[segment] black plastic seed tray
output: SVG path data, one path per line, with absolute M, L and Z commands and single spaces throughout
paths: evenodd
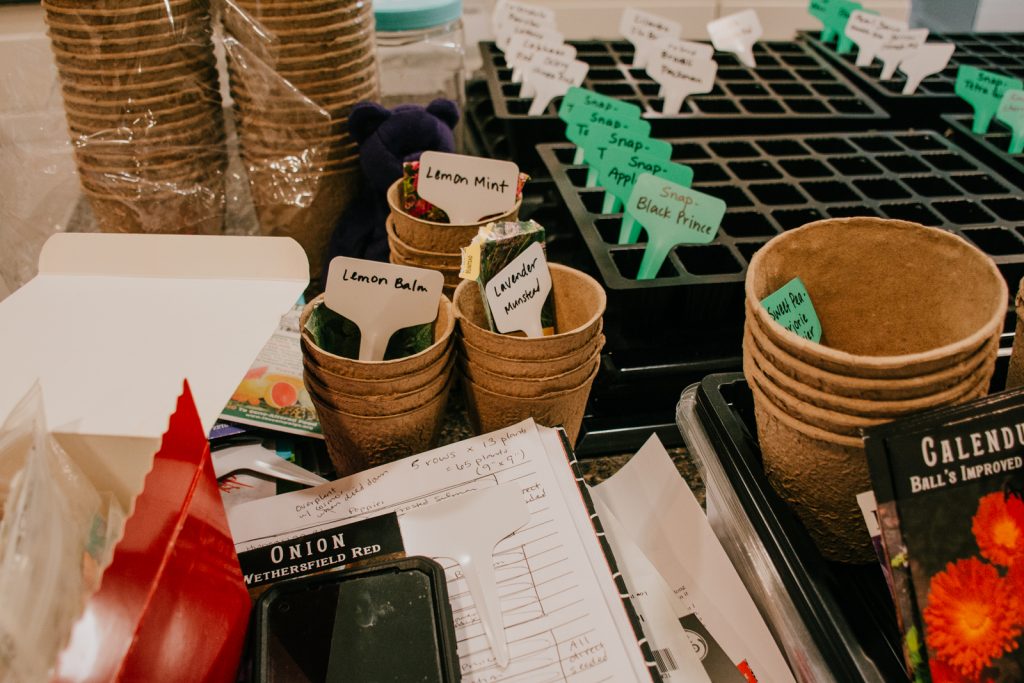
M 856 46 L 851 53 L 840 55 L 835 51 L 836 45 L 822 43 L 815 32 L 802 32 L 801 37 L 879 103 L 901 125 L 923 126 L 929 117 L 950 113 L 969 113 L 973 111 L 968 103 L 957 96 L 954 90 L 958 67 L 965 64 L 1019 78 L 1024 78 L 1024 33 L 930 33 L 927 42 L 953 42 L 958 45 L 945 70 L 924 79 L 914 94 L 902 95 L 906 77 L 899 71 L 888 81 L 879 81 L 882 68 L 880 61 L 876 59 L 870 67 L 855 66 Z
M 976 134 L 972 131 L 973 115 L 952 115 L 943 116 L 943 127 L 951 130 L 955 142 L 986 162 L 1020 187 L 1024 187 L 1024 154 L 1010 154 L 1008 150 L 1011 136 L 1010 130 L 998 121 L 993 120 L 987 133 L 983 135 Z
M 578 49 L 577 58 L 591 65 L 583 87 L 638 105 L 652 124 L 653 137 L 728 134 L 742 132 L 789 132 L 864 129 L 885 125 L 888 115 L 817 54 L 801 42 L 759 42 L 754 48 L 758 66 L 754 69 L 743 66 L 733 54 L 716 52 L 713 58 L 719 63 L 714 90 L 709 93 L 686 98 L 683 111 L 675 115 L 661 115 L 663 102 L 658 96 L 659 86 L 643 69 L 632 69 L 633 47 L 629 42 L 588 41 L 570 43 Z M 561 98 L 555 98 L 542 115 L 528 116 L 531 99 L 519 97 L 520 85 L 511 81 L 511 71 L 495 44 L 482 41 L 480 45 L 492 106 L 492 116 L 510 151 L 517 155 L 530 155 L 536 143 L 563 141 L 565 125 L 556 117 Z
M 645 244 L 617 245 L 621 214 L 602 214 L 604 190 L 584 187 L 587 168 L 571 164 L 575 148 L 572 144 L 537 146 L 592 258 L 587 267 L 603 284 L 609 296 L 604 328 L 609 350 L 626 366 L 665 364 L 709 353 L 719 357 L 739 354 L 743 317 L 743 285 L 747 264 L 755 252 L 772 237 L 784 231 L 821 218 L 865 215 L 902 219 L 945 228 L 962 235 L 992 257 L 1014 293 L 1024 272 L 1024 198 L 1007 180 L 937 133 L 920 130 L 845 134 L 673 139 L 673 161 L 690 165 L 694 171 L 694 188 L 723 199 L 728 208 L 715 241 L 706 245 L 677 245 L 654 280 L 635 280 Z

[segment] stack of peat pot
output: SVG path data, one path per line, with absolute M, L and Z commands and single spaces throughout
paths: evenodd
M 855 495 L 871 488 L 860 430 L 929 408 L 965 402 L 988 393 L 1008 301 L 1007 286 L 991 259 L 957 235 L 907 222 L 872 218 L 819 220 L 774 238 L 755 254 L 749 265 L 746 282 L 746 319 L 743 349 L 744 371 L 754 396 L 758 434 L 766 472 L 775 490 L 793 507 L 826 558 L 846 562 L 871 562 L 875 558 Z M 797 276 L 804 282 L 822 326 L 821 343 L 810 341 L 777 324 L 759 302 Z

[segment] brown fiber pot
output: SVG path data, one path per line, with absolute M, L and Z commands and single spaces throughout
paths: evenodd
M 396 415 L 380 417 L 358 416 L 331 409 L 311 394 L 324 437 L 327 449 L 339 478 L 427 450 L 434 446 L 440 431 L 452 382 L 451 378 L 440 393 L 431 401 L 410 411 Z
M 898 220 L 860 217 L 817 221 L 777 236 L 755 253 L 748 266 L 745 288 L 756 325 L 779 347 L 810 365 L 838 374 L 872 378 L 904 378 L 935 372 L 968 358 L 999 333 L 1005 317 L 1008 297 L 1006 284 L 990 258 L 963 239 L 945 231 Z M 775 323 L 759 301 L 799 275 L 811 296 L 825 335 L 820 344 L 809 341 Z
M 578 387 L 533 398 L 518 398 L 492 392 L 476 384 L 462 375 L 470 419 L 477 433 L 487 433 L 532 417 L 540 424 L 547 426 L 563 426 L 572 445 L 577 440 L 592 385 L 599 369 L 596 363 L 591 373 Z
M 396 254 L 404 260 L 420 263 L 427 265 L 449 268 L 461 268 L 461 251 L 449 252 L 436 252 L 419 249 L 404 242 L 395 234 L 394 219 L 393 213 L 386 220 L 386 231 L 391 252 Z
M 786 501 L 801 520 L 821 552 L 829 560 L 851 563 L 876 562 L 869 535 L 856 500 L 856 495 L 871 488 L 867 464 L 861 439 L 837 435 L 804 424 L 781 411 L 751 382 L 758 436 L 766 473 L 775 491 Z
M 416 372 L 407 374 L 397 378 L 375 379 L 359 379 L 335 374 L 316 364 L 311 355 L 304 355 L 303 362 L 304 371 L 312 375 L 323 385 L 332 387 L 336 392 L 353 397 L 375 396 L 392 393 L 406 393 L 421 389 L 433 381 L 442 372 L 452 356 L 452 342 L 449 341 L 447 350 L 433 363 Z
M 1017 320 L 1015 330 L 1012 352 L 1006 382 L 1007 390 L 1024 384 L 1024 279 L 1022 279 L 1015 300 L 1015 308 Z
M 484 389 L 498 394 L 520 398 L 534 398 L 579 387 L 600 363 L 600 353 L 596 352 L 589 357 L 580 366 L 559 374 L 548 377 L 536 378 L 511 377 L 494 373 L 483 367 L 464 362 L 459 363 L 460 372 L 468 379 Z
M 880 379 L 851 377 L 828 372 L 805 363 L 783 351 L 767 338 L 756 325 L 750 323 L 751 316 L 748 305 L 746 334 L 753 339 L 762 355 L 776 368 L 803 384 L 834 395 L 868 400 L 891 401 L 918 398 L 941 392 L 960 383 L 969 376 L 982 364 L 991 361 L 997 352 L 999 340 L 995 337 L 968 359 L 960 363 L 929 374 L 906 378 Z
M 975 393 L 983 384 L 986 388 L 994 371 L 995 354 L 993 349 L 990 360 L 976 364 L 974 371 L 959 383 L 932 394 L 910 399 L 880 401 L 840 396 L 808 386 L 771 364 L 761 353 L 756 343 L 747 333 L 744 339 L 743 352 L 745 357 L 749 356 L 753 362 L 775 387 L 807 403 L 844 414 L 869 418 L 893 418 L 953 403 L 965 395 Z
M 380 380 L 397 379 L 421 370 L 436 363 L 444 355 L 450 351 L 449 341 L 455 326 L 455 320 L 450 301 L 444 297 L 440 298 L 437 318 L 434 327 L 434 343 L 426 349 L 414 355 L 398 359 L 382 361 L 362 361 L 346 358 L 329 353 L 316 346 L 311 335 L 305 330 L 305 325 L 313 308 L 323 303 L 323 294 L 306 304 L 300 317 L 300 324 L 303 354 L 316 365 L 335 375 L 346 376 L 358 379 Z
M 448 383 L 454 363 L 454 358 L 450 358 L 436 377 L 424 387 L 403 393 L 387 393 L 374 395 L 356 396 L 347 395 L 329 388 L 308 372 L 304 373 L 304 382 L 311 395 L 316 394 L 318 401 L 332 409 L 360 416 L 386 416 L 408 412 L 431 401 Z
M 598 335 L 607 300 L 604 289 L 589 275 L 563 265 L 550 263 L 557 334 L 536 338 L 493 333 L 487 327 L 484 306 L 478 284 L 474 281 L 465 280 L 457 287 L 453 300 L 454 311 L 459 324 L 460 335 L 476 348 L 492 355 L 515 360 L 544 360 L 562 357 L 577 351 Z
M 489 354 L 473 346 L 464 338 L 458 340 L 459 352 L 465 362 L 494 374 L 514 378 L 537 379 L 547 378 L 567 372 L 584 364 L 585 361 L 604 347 L 605 339 L 600 332 L 577 351 L 564 356 L 541 360 L 514 360 Z
M 402 209 L 399 196 L 400 178 L 388 190 L 387 197 L 394 223 L 394 229 L 396 236 L 409 246 L 427 251 L 446 253 L 453 253 L 468 245 L 477 234 L 480 227 L 491 222 L 512 221 L 517 220 L 522 200 L 518 198 L 512 209 L 504 214 L 493 216 L 475 223 L 463 225 L 457 225 L 424 220 L 411 216 Z

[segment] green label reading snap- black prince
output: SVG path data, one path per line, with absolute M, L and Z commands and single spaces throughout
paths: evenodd
M 722 200 L 645 173 L 641 175 L 630 195 L 627 207 L 630 214 L 647 229 L 652 241 L 680 243 L 708 243 L 714 239 L 725 211 L 725 205 Z

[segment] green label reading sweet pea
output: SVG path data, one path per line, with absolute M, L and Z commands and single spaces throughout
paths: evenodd
M 955 93 L 969 103 L 974 108 L 974 119 L 972 131 L 977 134 L 986 134 L 992 119 L 996 113 L 1005 92 L 1009 90 L 1018 90 L 1024 88 L 1024 83 L 1019 79 L 1006 76 L 967 65 L 961 65 L 958 70 L 955 86 Z
M 837 51 L 841 55 L 850 52 L 854 43 L 845 33 L 845 29 L 852 12 L 863 8 L 860 3 L 849 0 L 833 0 L 827 5 L 824 21 L 826 27 L 838 36 Z
M 1024 153 L 1024 90 L 1007 90 L 1001 100 L 996 116 L 998 120 L 1011 129 L 1012 134 L 1008 153 L 1015 155 Z
M 820 323 L 809 294 L 801 279 L 798 277 L 791 280 L 775 292 L 762 300 L 761 304 L 774 321 L 796 334 L 816 343 L 820 342 L 822 332 Z
M 714 240 L 726 209 L 724 201 L 712 196 L 657 177 L 648 173 L 640 175 L 626 203 L 626 209 L 646 229 L 648 236 L 647 246 L 638 273 L 638 279 L 652 279 L 656 276 L 671 249 L 678 244 L 705 244 Z
M 571 120 L 579 120 L 574 114 L 578 106 L 601 112 L 610 118 L 625 119 L 639 119 L 643 113 L 639 106 L 597 93 L 587 89 L 572 86 L 563 97 L 558 113 L 559 118 L 567 123 Z

